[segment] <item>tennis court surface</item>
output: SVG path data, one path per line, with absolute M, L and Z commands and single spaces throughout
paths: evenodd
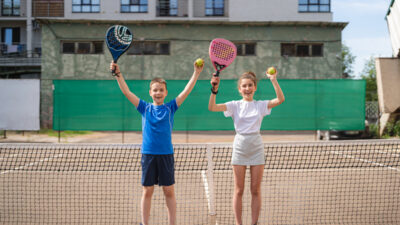
M 263 205 L 258 224 L 400 224 L 400 140 L 369 140 L 371 141 L 282 143 L 265 143 L 266 164 L 262 186 Z M 141 171 L 140 162 L 140 145 L 117 144 L 11 144 L 1 143 L 0 148 L 0 224 L 140 224 L 140 202 L 142 190 L 140 182 Z M 193 225 L 211 224 L 226 225 L 234 225 L 234 218 L 231 206 L 233 187 L 233 179 L 230 162 L 231 146 L 226 144 L 176 144 L 175 149 L 176 191 L 178 224 Z M 161 188 L 156 188 L 152 201 L 151 224 L 167 224 L 167 214 Z M 249 174 L 247 174 L 243 208 L 244 225 L 250 223 L 250 211 Z

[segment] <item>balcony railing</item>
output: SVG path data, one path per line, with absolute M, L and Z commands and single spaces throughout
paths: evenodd
M 177 0 L 158 0 L 157 3 L 157 17 L 188 17 L 188 0 L 179 1 Z
M 32 13 L 34 17 L 64 17 L 64 0 L 33 0 L 33 13 Z
M 16 43 L 10 44 L 0 43 L 0 66 L 40 66 L 41 64 L 41 48 L 35 48 L 35 49 L 31 51 L 27 51 L 26 49 L 26 45 L 24 44 L 20 44 Z

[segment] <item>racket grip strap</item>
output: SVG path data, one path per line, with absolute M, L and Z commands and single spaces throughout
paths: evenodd
M 119 77 L 121 73 L 119 72 L 120 73 L 115 73 L 115 70 L 112 70 L 111 72 L 113 76 Z
M 115 66 L 111 71 L 112 75 L 115 76 L 120 77 L 118 76 L 122 73 L 121 72 L 115 73 L 116 70 Z
M 211 87 L 211 93 L 216 95 L 217 93 L 218 95 L 218 90 L 216 91 L 214 91 L 214 87 Z

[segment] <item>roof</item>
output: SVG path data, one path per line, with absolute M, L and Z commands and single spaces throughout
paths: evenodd
M 390 14 L 391 10 L 390 9 L 393 5 L 395 0 L 391 0 L 391 3 L 390 4 L 386 15 L 385 18 Z
M 239 26 L 243 25 L 248 26 L 307 26 L 330 27 L 337 27 L 343 29 L 347 26 L 348 22 L 335 22 L 313 21 L 255 21 L 245 22 L 219 21 L 215 21 L 183 20 L 85 20 L 57 19 L 53 19 L 44 18 L 42 19 L 37 19 L 38 22 L 42 24 L 61 23 L 81 23 L 104 24 L 185 24 L 192 25 L 190 24 L 207 25 L 216 25 Z

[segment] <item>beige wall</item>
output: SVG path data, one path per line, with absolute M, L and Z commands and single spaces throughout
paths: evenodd
M 379 121 L 380 125 L 379 133 L 380 132 L 381 136 L 386 128 L 387 123 L 391 120 L 396 118 L 399 114 L 400 108 L 400 58 L 377 58 L 375 63 L 376 63 L 378 96 L 380 112 L 381 114 Z
M 392 113 L 396 111 L 400 106 L 400 58 L 377 58 L 376 61 L 377 79 L 378 93 L 380 112 L 383 113 Z

